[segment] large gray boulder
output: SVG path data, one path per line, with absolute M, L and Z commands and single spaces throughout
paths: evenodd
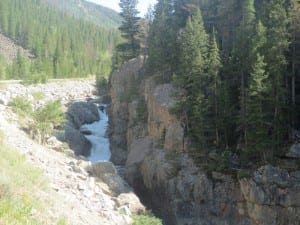
M 75 153 L 77 155 L 89 156 L 91 149 L 91 144 L 84 136 L 80 131 L 71 126 L 69 125 L 71 124 L 66 124 L 65 129 L 65 140 L 69 145 L 69 146 Z
M 71 123 L 74 128 L 78 129 L 84 124 L 86 124 L 94 122 L 100 120 L 97 106 L 95 104 L 86 102 L 75 102 L 68 108 L 67 115 L 67 120 Z
M 286 155 L 287 157 L 294 158 L 300 158 L 300 143 L 296 143 L 298 144 L 293 144 L 290 148 Z

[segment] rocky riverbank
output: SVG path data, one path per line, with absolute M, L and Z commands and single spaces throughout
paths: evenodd
M 25 133 L 18 123 L 18 118 L 11 110 L 7 103 L 13 98 L 20 95 L 32 101 L 34 108 L 41 106 L 50 100 L 60 99 L 66 108 L 69 104 L 75 100 L 82 100 L 94 97 L 94 81 L 67 81 L 69 82 L 57 83 L 39 84 L 26 87 L 20 84 L 7 84 L 0 87 L 0 128 L 3 132 L 7 143 L 15 148 L 24 155 L 26 159 L 37 167 L 41 168 L 50 183 L 51 189 L 47 192 L 40 193 L 40 198 L 53 203 L 49 207 L 49 212 L 54 218 L 63 215 L 66 219 L 68 224 L 77 225 L 91 225 L 95 224 L 108 225 L 115 225 L 130 224 L 132 214 L 136 213 L 143 212 L 145 209 L 126 182 L 118 175 L 113 164 L 108 162 L 92 165 L 82 157 L 75 156 L 72 151 L 63 143 L 59 141 L 54 137 L 50 137 L 47 141 L 46 146 L 42 146 L 30 139 L 27 133 Z M 44 97 L 41 99 L 36 99 L 33 93 L 43 93 Z

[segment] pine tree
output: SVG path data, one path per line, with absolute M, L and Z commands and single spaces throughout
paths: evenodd
M 239 108 L 240 106 L 239 119 L 239 129 L 241 133 L 242 139 L 243 144 L 245 144 L 247 138 L 246 115 L 247 107 L 246 98 L 246 89 L 248 85 L 248 79 L 249 79 L 252 62 L 251 61 L 251 53 L 253 50 L 252 41 L 254 30 L 255 19 L 255 15 L 254 0 L 245 0 L 243 6 L 243 18 L 241 22 L 240 26 L 238 30 L 237 44 L 235 50 L 234 48 L 234 52 L 236 59 L 236 65 L 238 69 L 238 73 L 240 84 L 240 101 Z
M 169 75 L 172 70 L 172 66 L 174 63 L 174 51 L 175 45 L 176 35 L 174 35 L 174 30 L 172 26 L 172 14 L 173 8 L 171 0 L 159 0 L 155 6 L 154 18 L 149 32 L 149 58 L 147 64 L 147 70 L 150 72 L 158 72 L 158 71 L 164 75 L 166 74 Z
M 248 132 L 246 138 L 246 152 L 248 156 L 253 157 L 261 156 L 268 151 L 268 148 L 270 144 L 269 129 L 272 122 L 272 117 L 270 117 L 270 108 L 269 106 L 271 98 L 271 84 L 268 73 L 266 71 L 266 64 L 264 61 L 264 57 L 257 53 L 256 60 L 253 66 L 251 74 L 249 80 L 249 87 L 247 90 L 247 111 L 246 115 Z
M 136 0 L 120 0 L 119 7 L 120 5 L 121 11 L 120 15 L 121 15 L 123 19 L 122 24 L 119 28 L 119 29 L 122 33 L 122 37 L 126 40 L 126 43 L 123 43 L 125 52 L 126 50 L 126 56 L 125 60 L 136 57 L 139 53 L 139 48 L 140 48 L 138 40 L 139 26 L 139 22 L 140 18 L 138 17 L 139 11 L 138 13 L 137 7 L 138 1 Z
M 190 127 L 190 135 L 194 136 L 202 149 L 206 146 L 207 142 L 205 135 L 205 132 L 208 128 L 205 120 L 209 110 L 209 105 L 206 90 L 207 78 L 205 75 L 206 62 L 208 54 L 208 36 L 204 28 L 202 17 L 200 9 L 198 9 L 195 14 L 188 18 L 186 26 L 179 39 L 180 49 L 180 70 L 174 81 L 177 86 L 184 90 L 184 95 L 179 102 L 179 110 L 185 118 L 185 121 L 188 132 Z
M 210 42 L 207 66 L 207 70 L 208 78 L 211 84 L 209 86 L 212 94 L 208 95 L 210 96 L 209 101 L 211 105 L 212 112 L 210 113 L 214 116 L 209 120 L 212 121 L 212 125 L 211 125 L 214 131 L 214 141 L 217 146 L 219 146 L 220 142 L 220 135 L 221 125 L 220 121 L 221 117 L 220 112 L 220 106 L 219 102 L 220 94 L 219 96 L 220 82 L 221 82 L 220 77 L 220 70 L 222 66 L 220 56 L 219 50 L 216 39 L 216 34 L 214 29 L 213 28 L 213 33 Z
M 279 150 L 283 142 L 287 129 L 287 115 L 285 114 L 287 98 L 285 89 L 286 77 L 287 72 L 286 69 L 286 65 L 287 63 L 285 54 L 287 51 L 289 43 L 288 40 L 288 36 L 287 25 L 288 23 L 286 10 L 284 6 L 284 2 L 281 0 L 271 0 L 265 4 L 263 18 L 263 22 L 266 27 L 266 46 L 264 50 L 265 56 L 265 61 L 267 65 L 266 69 L 269 74 L 272 81 L 273 92 L 272 95 L 273 112 L 272 135 L 272 150 Z M 271 151 L 269 155 L 274 155 Z
M 290 39 L 291 43 L 290 47 L 290 51 L 289 55 L 291 63 L 291 86 L 290 90 L 291 96 L 291 123 L 292 127 L 295 127 L 297 121 L 296 118 L 296 89 L 297 71 L 300 71 L 300 1 L 296 0 L 291 0 L 291 4 L 289 10 L 289 19 Z

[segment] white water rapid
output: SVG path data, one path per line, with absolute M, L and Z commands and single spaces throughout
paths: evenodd
M 94 163 L 98 161 L 109 161 L 111 154 L 109 147 L 109 139 L 106 134 L 106 132 L 108 125 L 108 116 L 106 112 L 106 105 L 99 105 L 98 110 L 100 116 L 100 120 L 95 122 L 91 124 L 86 124 L 82 126 L 81 126 L 80 130 L 84 130 L 86 134 L 87 132 L 92 134 L 85 135 L 85 137 L 89 140 L 92 145 L 90 157 L 89 155 L 88 159 L 93 163 Z

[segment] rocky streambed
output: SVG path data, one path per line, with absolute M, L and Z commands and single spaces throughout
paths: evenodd
M 41 193 L 41 198 L 48 202 L 53 202 L 50 207 L 51 217 L 59 217 L 62 213 L 69 224 L 91 225 L 95 224 L 112 225 L 130 224 L 132 214 L 143 212 L 145 209 L 129 185 L 119 176 L 115 167 L 111 162 L 107 161 L 93 164 L 84 157 L 78 155 L 89 155 L 92 145 L 84 136 L 83 129 L 92 131 L 83 124 L 102 123 L 101 118 L 99 122 L 99 111 L 96 105 L 92 102 L 85 101 L 96 98 L 93 94 L 94 90 L 94 81 L 70 81 L 66 82 L 53 82 L 46 84 L 33 85 L 26 87 L 20 84 L 7 84 L 0 87 L 0 128 L 4 133 L 6 142 L 18 150 L 25 155 L 26 159 L 41 169 L 48 178 L 50 183 L 51 189 L 48 193 Z M 17 117 L 8 105 L 9 100 L 17 96 L 23 96 L 31 101 L 34 108 L 38 108 L 50 100 L 60 99 L 65 108 L 67 116 L 67 122 L 65 126 L 65 136 L 59 133 L 54 136 L 48 138 L 45 145 L 40 145 L 29 138 L 27 133 L 20 127 Z M 36 99 L 34 93 L 43 93 L 44 97 L 41 99 Z M 69 142 L 71 150 L 61 141 L 65 140 Z

